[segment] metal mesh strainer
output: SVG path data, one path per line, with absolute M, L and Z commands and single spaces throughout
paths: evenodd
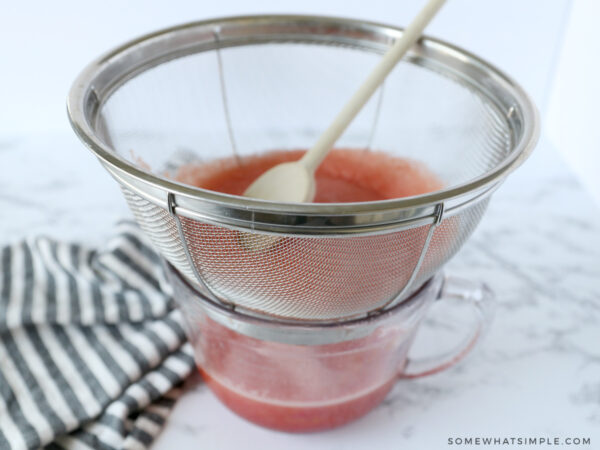
M 75 130 L 119 183 L 137 220 L 166 258 L 211 299 L 245 308 L 257 313 L 302 320 L 334 320 L 362 315 L 388 306 L 407 297 L 454 255 L 479 222 L 493 190 L 531 152 L 538 135 L 538 116 L 534 106 L 520 87 L 487 63 L 448 44 L 427 38 L 411 51 L 345 133 L 338 145 L 360 151 L 370 148 L 421 161 L 445 183 L 446 188 L 429 194 L 387 201 L 339 204 L 278 204 L 212 192 L 175 182 L 169 175 L 183 163 L 236 155 L 242 164 L 245 156 L 267 149 L 308 148 L 401 30 L 381 25 L 342 19 L 298 16 L 265 16 L 233 18 L 194 23 L 155 33 L 125 45 L 92 63 L 77 79 L 68 99 L 69 113 Z

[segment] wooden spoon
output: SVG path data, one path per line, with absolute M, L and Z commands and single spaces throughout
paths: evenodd
M 446 0 L 429 0 L 428 2 L 389 50 L 333 121 L 310 150 L 305 153 L 302 158 L 297 161 L 284 163 L 274 166 L 255 180 L 244 193 L 244 196 L 279 202 L 312 202 L 315 195 L 315 172 L 334 144 L 386 77 L 409 49 L 419 38 L 424 29 Z

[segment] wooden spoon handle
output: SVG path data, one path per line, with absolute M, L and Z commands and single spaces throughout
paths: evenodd
M 371 73 L 338 114 L 334 120 L 313 146 L 303 157 L 300 161 L 305 167 L 314 172 L 337 140 L 391 71 L 408 50 L 419 38 L 424 29 L 446 0 L 430 0 L 428 2 L 405 30 L 402 35 L 387 52 Z

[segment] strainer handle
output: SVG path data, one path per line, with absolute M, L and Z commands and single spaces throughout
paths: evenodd
M 457 347 L 440 355 L 424 358 L 408 358 L 399 376 L 401 378 L 416 378 L 437 373 L 453 366 L 470 353 L 486 332 L 492 319 L 495 305 L 492 292 L 485 284 L 477 283 L 462 278 L 451 276 L 447 276 L 437 300 L 453 300 L 465 302 L 471 306 L 476 316 L 476 320 L 470 333 Z

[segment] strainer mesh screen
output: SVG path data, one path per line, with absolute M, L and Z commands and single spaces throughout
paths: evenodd
M 185 275 L 188 279 L 192 279 L 194 275 L 193 271 L 188 263 L 182 241 L 179 237 L 177 227 L 174 219 L 166 210 L 144 199 L 122 185 L 121 189 L 128 204 L 136 220 L 142 229 L 150 238 L 152 242 L 159 252 L 173 265 Z
M 384 305 L 399 294 L 407 284 L 423 249 L 430 225 L 426 225 L 372 236 L 324 237 L 285 237 L 241 231 L 181 217 L 181 223 L 186 242 L 180 241 L 175 221 L 166 210 L 147 201 L 123 187 L 123 192 L 138 222 L 160 252 L 194 284 L 198 284 L 182 245 L 187 245 L 197 270 L 206 286 L 217 296 L 229 302 L 275 316 L 303 319 L 335 319 L 363 314 Z M 488 203 L 484 200 L 468 208 L 461 213 L 443 220 L 434 232 L 422 265 L 413 284 L 415 288 L 428 279 L 443 264 L 453 256 L 478 223 Z
M 276 315 L 300 318 L 318 317 L 324 319 L 341 317 L 367 312 L 396 295 L 407 282 L 423 246 L 428 227 L 422 227 L 376 236 L 350 237 L 278 237 L 234 230 L 202 223 L 188 219 L 182 219 L 186 239 L 195 263 L 208 286 L 220 295 L 234 303 Z

